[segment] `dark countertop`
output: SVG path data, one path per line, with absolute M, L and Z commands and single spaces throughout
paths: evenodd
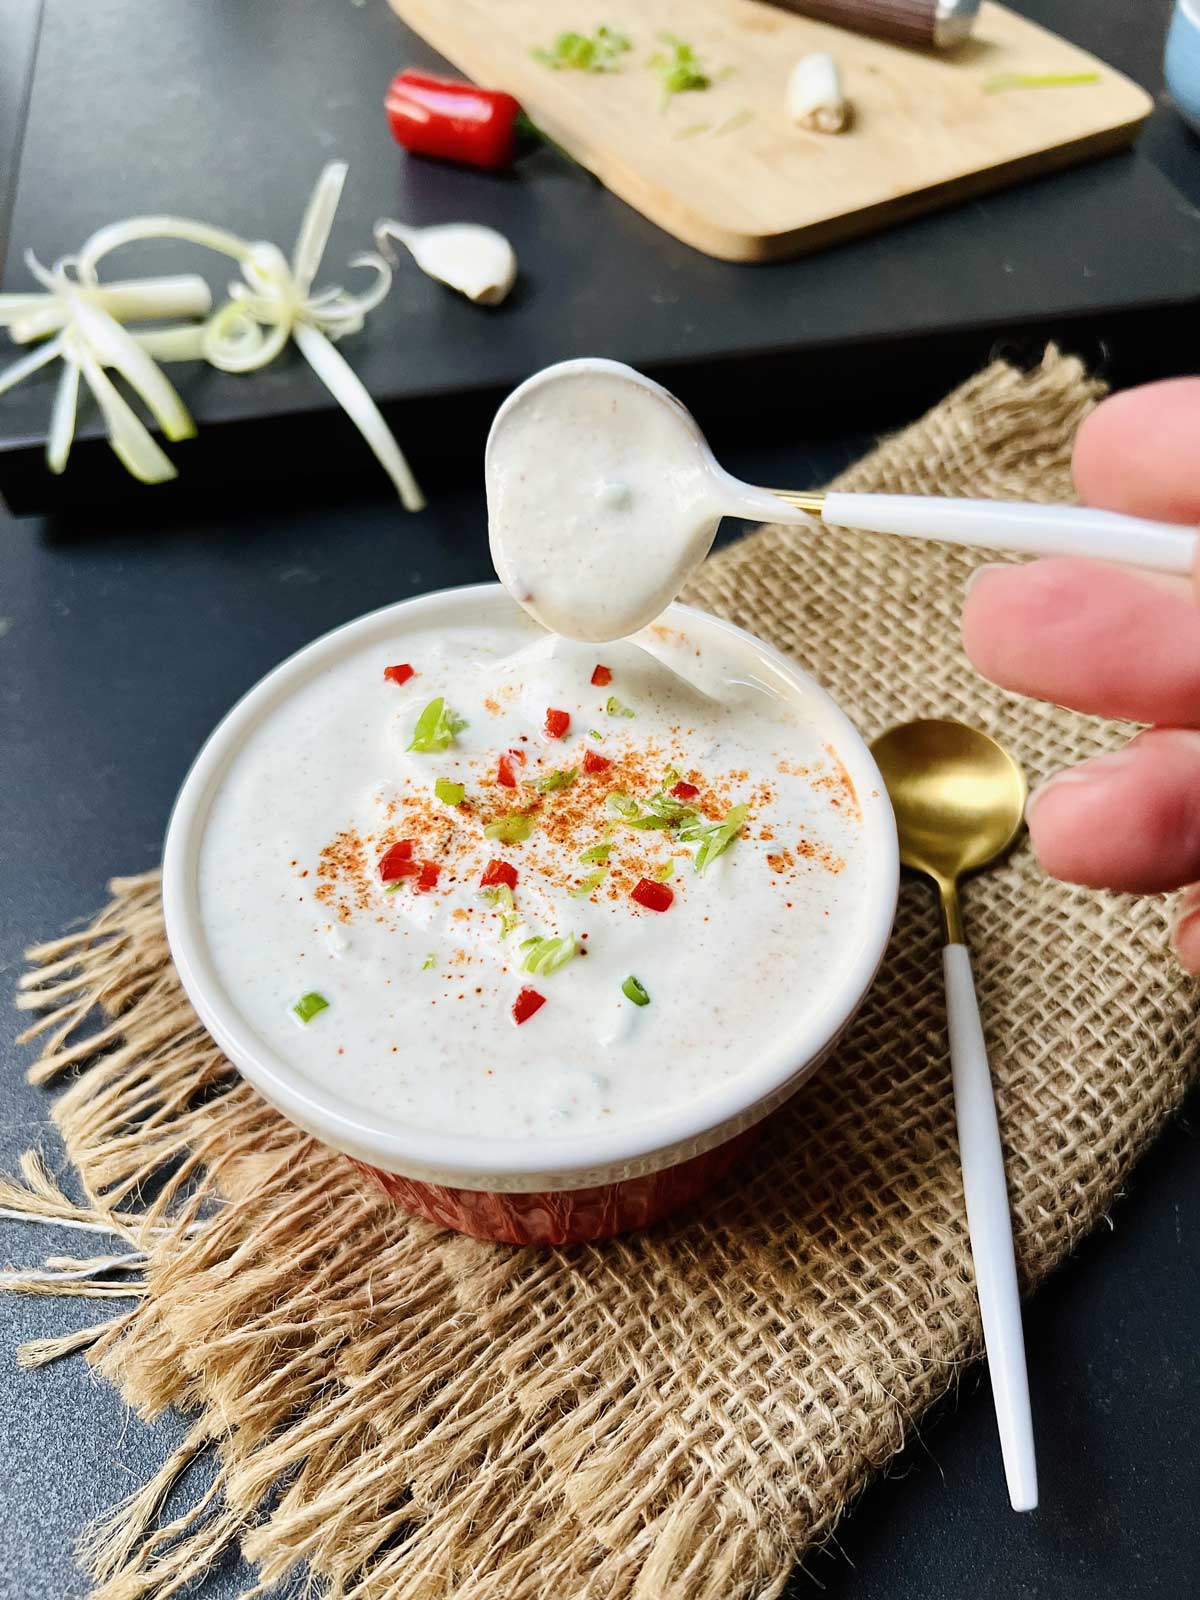
M 407 520 L 366 467 L 355 485 L 364 497 L 339 503 L 241 504 L 235 513 L 162 514 L 151 494 L 122 519 L 0 521 L 0 985 L 15 983 L 24 946 L 102 904 L 105 879 L 154 865 L 171 800 L 198 745 L 234 699 L 276 661 L 317 634 L 389 599 L 488 576 L 478 461 L 467 459 L 428 482 L 431 510 Z M 1042 1508 L 1025 1519 L 1006 1510 L 987 1383 L 977 1369 L 846 1520 L 828 1550 L 812 1557 L 790 1593 L 834 1600 L 1170 1600 L 1200 1592 L 1200 1457 L 1193 1436 L 1200 1389 L 1200 1265 L 1190 1229 L 1200 1212 L 1195 1097 L 1189 1113 L 1168 1130 L 1138 1170 L 1111 1218 L 1038 1295 L 1027 1311 L 1027 1338 L 1041 1461 Z M 184 1432 L 180 1418 L 144 1428 L 77 1358 L 29 1375 L 12 1361 L 18 1343 L 97 1320 L 88 1302 L 0 1298 L 0 1600 L 74 1600 L 87 1592 L 69 1550 L 84 1522 L 141 1484 Z M 1155 87 L 1168 0 L 1146 0 L 1135 23 L 1123 4 L 1079 5 L 1074 37 Z M 23 1083 L 29 1052 L 15 1048 L 18 1016 L 0 1004 L 0 1169 L 11 1170 L 21 1150 L 41 1139 L 55 1158 L 46 1094 Z M 865 435 L 840 433 L 802 445 L 725 446 L 726 464 L 755 481 L 809 483 L 829 477 L 870 443 Z M 1153 119 L 1141 148 L 1181 188 L 1180 209 L 1200 204 L 1200 146 L 1167 114 Z M 64 1242 L 59 1234 L 0 1220 L 0 1258 L 28 1265 Z M 251 1580 L 230 1566 L 212 1575 L 205 1596 L 226 1600 Z M 0 142 L 5 133 L 6 62 L 0 49 Z M 22 1 L 0 0 L 0 32 Z

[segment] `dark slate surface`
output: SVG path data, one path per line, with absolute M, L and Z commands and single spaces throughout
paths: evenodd
M 367 498 L 337 506 L 248 507 L 238 516 L 161 521 L 148 501 L 138 521 L 0 522 L 0 985 L 15 982 L 22 946 L 101 904 L 106 877 L 152 866 L 173 795 L 200 742 L 231 702 L 277 660 L 317 634 L 389 599 L 488 576 L 478 462 L 468 461 L 454 482 L 431 482 L 431 510 L 408 521 L 389 500 Z M 967 1373 L 958 1396 L 843 1523 L 834 1548 L 811 1559 L 793 1594 L 863 1600 L 1139 1600 L 1200 1592 L 1200 1554 L 1194 1529 L 1200 1481 L 1193 1433 L 1200 1382 L 1200 1274 L 1192 1229 L 1200 1212 L 1200 1167 L 1192 1124 L 1169 1129 L 1106 1226 L 1039 1295 L 1028 1313 L 1029 1358 L 1041 1453 L 1043 1508 L 1022 1520 L 1007 1511 L 986 1381 Z M 0 1597 L 4 1600 L 72 1600 L 86 1591 L 70 1560 L 71 1541 L 85 1520 L 140 1484 L 181 1435 L 182 1422 L 169 1416 L 147 1431 L 77 1359 L 32 1376 L 15 1369 L 12 1352 L 22 1340 L 84 1324 L 96 1315 L 82 1302 L 0 1299 Z M 14 1048 L 17 1016 L 0 1006 L 0 1167 L 34 1141 L 56 1150 L 46 1126 L 48 1096 L 21 1081 L 28 1053 Z M 727 464 L 755 481 L 817 482 L 847 463 L 869 440 L 847 436 L 808 448 L 725 449 Z M 71 1240 L 0 1219 L 0 1259 L 28 1263 Z M 216 1572 L 204 1592 L 210 1600 L 230 1600 L 247 1577 L 230 1566 Z
M 345 351 L 411 443 L 419 460 L 480 429 L 495 397 L 536 367 L 577 353 L 614 355 L 668 377 L 684 396 L 741 416 L 787 403 L 793 412 L 881 415 L 891 397 L 928 398 L 982 362 L 994 340 L 1039 330 L 1098 351 L 1126 378 L 1186 360 L 1172 308 L 1186 304 L 1194 326 L 1199 275 L 1197 222 L 1146 154 L 1123 154 L 1012 188 L 797 262 L 750 268 L 713 261 L 670 238 L 549 149 L 529 157 L 511 179 L 405 158 L 390 141 L 379 105 L 391 73 L 406 59 L 435 65 L 437 58 L 394 19 L 383 0 L 254 0 L 157 0 L 151 9 L 128 0 L 48 0 L 12 219 L 5 288 L 28 287 L 24 248 L 52 261 L 103 223 L 141 211 L 176 211 L 289 245 L 320 165 L 335 155 L 350 161 L 350 178 L 326 259 L 333 280 L 382 214 L 425 223 L 467 216 L 499 225 L 514 238 L 526 275 L 506 308 L 487 317 L 403 265 L 392 294 Z M 295 449 L 296 436 L 246 419 L 328 417 L 328 396 L 295 352 L 248 381 L 192 365 L 175 372 L 202 425 L 200 440 L 178 448 L 184 502 L 210 469 L 288 479 L 333 454 L 349 471 L 369 470 L 369 458 L 347 422 L 312 422 L 321 450 Z M 39 460 L 53 378 L 47 374 L 0 401 L 0 488 L 13 510 L 46 509 L 73 496 L 129 495 L 88 410 L 70 475 L 53 481 Z M 1124 2 L 1101 6 L 1107 25 L 1079 0 L 1031 0 L 1024 10 L 1076 36 L 1149 84 L 1157 69 L 1163 0 L 1144 8 L 1154 25 L 1135 28 Z M 112 258 L 111 271 L 176 261 L 171 248 L 153 244 Z M 724 371 L 731 357 L 756 364 L 756 382 L 730 386 Z M 219 288 L 233 273 L 215 258 L 210 273 Z

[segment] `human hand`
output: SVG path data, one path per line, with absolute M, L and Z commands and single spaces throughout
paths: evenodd
M 1184 888 L 1171 937 L 1186 970 L 1200 972 L 1200 569 L 1193 582 L 1076 558 L 1053 558 L 1020 566 L 984 568 L 971 585 L 963 616 L 963 643 L 976 668 L 1001 686 L 1094 715 L 1134 720 L 1151 725 L 1121 751 L 1097 757 L 1053 776 L 1030 797 L 1026 815 L 1035 852 L 1048 873 L 1071 882 L 1140 894 Z M 1088 504 L 1152 519 L 1195 525 L 1200 522 L 1200 377 L 1161 382 L 1112 396 L 1087 417 L 1076 438 L 1072 468 L 1080 496 Z

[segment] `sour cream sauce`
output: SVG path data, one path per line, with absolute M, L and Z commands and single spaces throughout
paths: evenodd
M 866 869 L 858 801 L 834 752 L 797 707 L 754 681 L 753 657 L 700 645 L 686 631 L 658 628 L 602 650 L 547 636 L 514 606 L 492 625 L 406 632 L 390 645 L 365 647 L 305 682 L 247 737 L 226 772 L 209 814 L 199 866 L 201 914 L 216 971 L 247 1022 L 303 1075 L 367 1113 L 442 1132 L 513 1137 L 626 1124 L 689 1102 L 738 1074 L 823 995 L 845 956 L 863 939 Z M 606 796 L 620 785 L 643 802 L 675 773 L 695 783 L 705 817 L 748 805 L 743 832 L 700 874 L 693 867 L 697 848 L 667 829 L 635 830 L 609 812 Z M 379 877 L 378 859 L 399 838 L 441 865 L 436 889 L 421 894 L 407 878 L 393 894 Z M 467 723 L 443 753 L 409 751 L 417 718 L 436 694 Z M 574 935 L 582 954 L 544 978 L 522 971 L 529 937 Z M 481 896 L 480 878 L 495 859 L 516 868 L 515 927 L 502 938 L 502 910 Z M 508 845 L 484 836 L 490 818 L 537 804 L 529 839 Z M 637 882 L 669 873 L 670 909 L 656 913 L 630 898 Z M 544 1006 L 518 1027 L 511 1009 L 526 986 L 544 996 Z M 315 991 L 329 1004 L 303 1026 L 291 1011 L 300 996 Z M 432 793 L 438 777 L 464 785 L 466 807 L 444 805 Z M 551 741 L 543 733 L 548 706 L 570 714 L 567 736 Z M 497 783 L 499 755 L 517 749 L 517 790 Z M 523 785 L 572 769 L 571 787 L 543 793 Z M 383 676 L 398 657 L 419 672 L 400 688 Z M 622 987 L 634 976 L 650 1001 L 637 1006 Z M 611 767 L 585 774 L 586 752 L 599 752 Z M 612 671 L 611 685 L 592 684 L 597 663 Z M 609 844 L 605 863 L 580 857 Z M 610 697 L 634 716 L 610 713 Z
M 499 409 L 485 452 L 490 544 L 495 569 L 510 594 L 547 628 L 563 636 L 594 642 L 626 637 L 655 619 L 679 593 L 687 576 L 708 553 L 729 496 L 720 492 L 724 478 L 689 413 L 666 391 L 619 364 L 599 359 L 564 363 L 524 383 Z

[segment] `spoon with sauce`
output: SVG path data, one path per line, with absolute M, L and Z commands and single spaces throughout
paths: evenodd
M 743 483 L 720 467 L 690 412 L 667 390 L 623 363 L 587 357 L 549 366 L 522 383 L 500 406 L 488 437 L 485 462 L 491 552 L 498 575 L 517 600 L 552 632 L 597 643 L 627 636 L 659 615 L 708 552 L 724 515 L 755 521 L 856 529 L 1041 555 L 1070 554 L 1119 561 L 1167 572 L 1190 573 L 1198 540 L 1193 529 L 1082 507 L 895 495 L 812 493 L 762 488 Z
M 1038 1496 L 1031 1410 L 1008 1198 L 993 1088 L 957 894 L 959 877 L 989 865 L 1010 848 L 1020 830 L 1027 790 L 1018 762 L 986 734 L 955 721 L 920 720 L 892 728 L 871 745 L 895 811 L 902 865 L 930 879 L 938 889 L 943 935 L 943 962 L 955 1111 L 969 1234 L 1003 1462 L 1012 1507 L 1020 1512 L 1036 1508 Z

